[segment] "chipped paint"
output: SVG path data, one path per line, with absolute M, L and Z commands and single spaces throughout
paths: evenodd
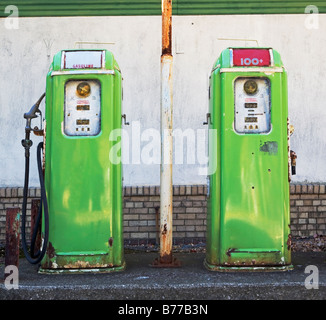
M 104 264 L 98 263 L 92 264 L 88 261 L 77 260 L 76 262 L 64 265 L 63 268 L 67 269 L 71 269 L 88 268 L 102 268 L 113 267 L 113 264 Z
M 102 268 L 104 267 L 98 268 L 78 268 L 70 269 L 72 268 L 60 269 L 42 269 L 42 267 L 39 271 L 40 274 L 75 274 L 96 273 L 109 273 L 123 271 L 125 270 L 125 262 L 120 266 L 114 266 L 107 268 Z
M 125 261 L 117 264 L 113 263 L 107 261 L 108 254 L 94 254 L 68 255 L 56 253 L 51 260 L 47 259 L 42 265 L 38 273 L 67 273 L 71 272 L 76 273 L 90 272 L 101 272 L 105 273 L 115 271 L 121 271 L 125 269 Z M 51 252 L 55 251 L 51 248 Z
M 213 265 L 209 264 L 205 259 L 204 264 L 204 265 L 207 269 L 211 271 L 226 272 L 276 272 L 274 271 L 283 272 L 293 270 L 293 265 L 287 265 L 273 266 L 269 265 L 259 266 L 225 266 Z
M 51 242 L 49 242 L 47 250 L 47 254 L 50 259 L 54 258 L 55 256 L 55 250 Z
M 262 152 L 268 153 L 270 155 L 277 155 L 278 153 L 278 145 L 277 141 L 267 141 L 263 143 L 265 144 L 261 144 L 260 149 L 258 149 Z
M 226 252 L 227 259 L 223 262 L 221 266 L 225 268 L 228 267 L 250 267 L 254 266 L 261 267 L 268 267 L 272 266 L 273 268 L 281 266 L 285 264 L 285 260 L 283 256 L 281 256 L 281 251 L 273 249 L 247 249 L 229 248 Z M 209 269 L 210 268 L 214 269 L 218 266 L 210 265 Z

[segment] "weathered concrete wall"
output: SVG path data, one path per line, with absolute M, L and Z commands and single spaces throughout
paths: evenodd
M 132 129 L 140 127 L 141 149 L 149 143 L 151 136 L 142 135 L 146 129 L 153 128 L 159 132 L 160 86 L 161 22 L 161 17 L 130 17 L 19 18 L 19 29 L 9 30 L 5 28 L 4 19 L 0 19 L 0 77 L 1 81 L 0 102 L 0 186 L 23 186 L 24 152 L 20 142 L 24 135 L 24 126 L 23 113 L 27 111 L 44 91 L 46 74 L 54 54 L 63 49 L 74 48 L 75 41 L 89 41 L 114 42 L 114 45 L 99 45 L 112 51 L 118 61 L 124 77 L 124 95 L 123 108 L 131 125 L 126 128 L 131 138 Z M 318 29 L 307 29 L 305 22 L 308 16 L 302 15 L 180 16 L 173 17 L 174 95 L 174 127 L 184 131 L 188 128 L 194 129 L 196 133 L 207 128 L 202 126 L 208 107 L 208 77 L 212 66 L 222 50 L 231 45 L 246 45 L 242 42 L 219 40 L 217 38 L 245 38 L 258 40 L 260 46 L 270 46 L 279 51 L 288 72 L 289 104 L 289 117 L 296 130 L 291 140 L 292 149 L 298 154 L 297 165 L 297 176 L 293 177 L 293 182 L 326 182 L 326 169 L 324 164 L 326 145 L 326 132 L 325 119 L 326 83 L 323 78 L 326 73 L 325 55 L 326 45 L 325 35 L 326 15 L 318 15 Z M 147 165 L 136 155 L 134 159 L 140 159 L 139 163 L 124 164 L 124 185 L 159 185 L 159 164 Z M 201 140 L 197 138 L 195 146 L 187 148 L 195 157 L 195 164 L 186 164 L 187 149 L 184 149 L 184 164 L 175 164 L 173 174 L 174 184 L 206 184 L 206 177 L 198 174 L 199 160 L 196 151 Z M 35 146 L 40 139 L 34 136 L 34 146 L 32 156 L 31 186 L 38 187 L 35 159 Z M 84 48 L 95 48 L 90 45 L 83 45 Z M 130 163 L 132 158 L 130 149 Z

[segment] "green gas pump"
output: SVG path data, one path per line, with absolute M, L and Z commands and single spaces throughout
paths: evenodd
M 287 92 L 287 75 L 278 52 L 270 48 L 228 48 L 221 53 L 212 70 L 210 78 L 209 121 L 209 129 L 217 131 L 217 140 L 210 153 L 217 165 L 216 171 L 209 175 L 207 226 L 207 240 L 205 266 L 210 270 L 224 271 L 259 270 L 291 270 L 291 247 L 289 201 L 290 161 Z
M 43 238 L 46 233 L 46 252 L 42 255 L 40 272 L 49 273 L 73 271 L 109 272 L 123 270 L 125 266 L 123 250 L 122 215 L 122 171 L 121 164 L 110 160 L 110 150 L 113 144 L 109 137 L 112 130 L 121 128 L 122 77 L 119 67 L 112 53 L 106 50 L 64 50 L 55 55 L 47 76 L 46 85 L 45 123 L 43 147 L 44 159 L 44 187 L 46 194 L 46 208 L 43 204 L 43 211 L 48 210 L 47 225 L 43 222 Z

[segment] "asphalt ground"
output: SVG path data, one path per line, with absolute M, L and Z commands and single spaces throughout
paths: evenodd
M 203 264 L 205 256 L 204 252 L 175 252 L 172 256 L 182 263 L 180 268 L 155 268 L 151 266 L 153 262 L 158 256 L 158 252 L 130 251 L 125 254 L 126 267 L 124 271 L 109 273 L 57 274 L 39 274 L 37 266 L 29 264 L 25 259 L 20 259 L 17 289 L 10 288 L 14 285 L 2 280 L 0 284 L 0 300 L 99 300 L 114 301 L 115 312 L 123 311 L 117 308 L 136 302 L 153 301 L 163 303 L 167 301 L 176 301 L 180 304 L 191 301 L 201 304 L 211 303 L 216 300 L 326 300 L 326 252 L 292 252 L 293 271 L 251 272 L 220 272 L 207 270 Z M 4 265 L 0 265 L 0 273 L 4 276 Z M 314 282 L 307 282 L 313 276 Z M 158 311 L 163 312 L 162 308 Z

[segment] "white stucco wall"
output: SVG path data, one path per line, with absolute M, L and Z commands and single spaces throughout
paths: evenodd
M 208 110 L 208 78 L 212 66 L 222 50 L 229 46 L 245 44 L 241 42 L 218 40 L 218 38 L 245 38 L 258 40 L 260 46 L 269 46 L 279 51 L 288 72 L 289 112 L 290 122 L 295 126 L 295 132 L 291 138 L 291 148 L 297 152 L 297 175 L 292 178 L 296 182 L 326 182 L 326 168 L 324 164 L 326 145 L 326 80 L 326 59 L 326 15 L 318 15 L 318 29 L 308 29 L 305 24 L 306 15 L 237 15 L 233 16 L 173 16 L 174 94 L 174 128 L 187 129 L 205 129 L 202 123 Z M 24 125 L 23 113 L 27 111 L 45 90 L 46 73 L 55 53 L 62 49 L 73 49 L 75 41 L 115 42 L 115 45 L 99 45 L 113 52 L 121 68 L 124 80 L 123 85 L 124 91 L 123 112 L 127 114 L 127 119 L 132 125 L 126 128 L 130 134 L 136 122 L 141 124 L 141 132 L 149 128 L 160 129 L 160 64 L 161 42 L 161 17 L 139 17 L 85 17 L 63 18 L 19 18 L 19 29 L 5 29 L 4 19 L 0 19 L 0 77 L 1 81 L 0 102 L 0 186 L 22 186 L 24 171 L 24 151 L 20 142 L 24 137 Z M 159 165 L 146 165 L 141 163 L 124 165 L 124 185 L 159 185 Z M 173 178 L 175 184 L 196 184 L 206 183 L 206 177 L 198 174 L 198 161 L 193 165 L 174 165 Z M 38 186 L 35 160 L 36 146 L 40 138 L 33 135 L 31 186 Z M 83 45 L 83 48 L 95 48 L 91 45 Z M 149 142 L 142 142 L 143 147 Z M 38 120 L 32 124 L 39 125 Z

